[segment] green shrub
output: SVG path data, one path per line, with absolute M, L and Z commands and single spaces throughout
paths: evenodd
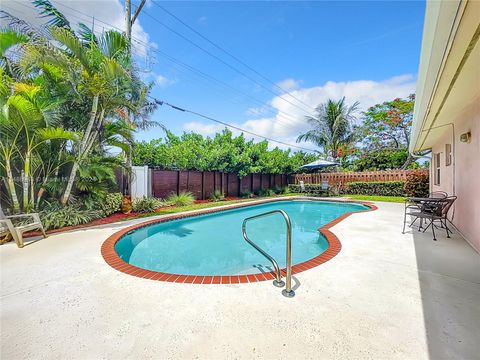
M 211 195 L 211 199 L 216 202 L 224 200 L 225 197 L 223 192 L 219 190 L 215 190 Z
M 240 195 L 241 198 L 253 198 L 255 196 L 252 192 L 246 191 L 248 192 L 245 192 L 241 194 Z
M 167 198 L 167 202 L 169 205 L 178 206 L 187 206 L 193 204 L 195 198 L 192 193 L 188 192 L 180 192 L 180 195 L 172 194 Z
M 280 187 L 275 187 L 273 190 L 274 194 L 281 194 L 283 191 L 284 190 Z
M 55 205 L 45 208 L 40 214 L 43 225 L 46 230 L 78 225 L 88 223 L 103 216 L 100 211 L 86 209 L 82 209 L 79 204 L 74 204 L 63 207 L 63 208 Z
M 404 196 L 404 181 L 388 181 L 386 182 L 355 182 L 347 183 L 345 187 L 342 192 L 346 194 L 375 195 L 382 196 Z
M 163 201 L 160 199 L 152 197 L 142 197 L 144 198 L 139 198 L 134 200 L 132 206 L 133 204 L 133 208 L 132 208 L 134 212 L 143 213 L 147 213 L 152 212 L 161 207 L 164 205 Z
M 120 193 L 108 193 L 102 201 L 98 203 L 99 209 L 101 212 L 103 216 L 108 216 L 116 212 L 120 211 L 121 206 L 123 197 L 124 196 Z
M 429 177 L 428 172 L 422 171 L 415 171 L 415 172 L 408 174 L 406 180 L 404 184 L 404 194 L 409 197 L 424 197 L 428 195 L 429 191 Z
M 275 195 L 275 192 L 271 189 L 260 189 L 259 191 L 258 189 L 257 195 L 262 197 L 266 197 Z

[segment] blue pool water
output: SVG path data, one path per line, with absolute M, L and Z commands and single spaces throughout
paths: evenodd
M 277 209 L 284 210 L 290 217 L 292 224 L 292 264 L 304 262 L 324 252 L 328 247 L 328 241 L 317 231 L 320 227 L 347 212 L 361 211 L 367 209 L 363 205 L 347 203 L 294 200 L 256 205 L 150 225 L 127 234 L 116 243 L 115 250 L 124 261 L 141 268 L 169 273 L 189 275 L 223 275 L 250 274 L 273 270 L 269 262 L 242 238 L 242 220 L 250 216 Z M 280 213 L 267 217 L 247 223 L 247 231 L 250 239 L 275 258 L 281 267 L 285 267 L 286 231 L 285 223 Z

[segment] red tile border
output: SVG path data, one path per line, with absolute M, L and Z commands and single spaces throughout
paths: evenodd
M 176 214 L 158 219 L 149 220 L 142 223 L 130 226 L 119 231 L 110 236 L 102 245 L 101 249 L 101 253 L 106 263 L 118 271 L 134 276 L 151 280 L 168 282 L 196 284 L 232 284 L 254 282 L 270 280 L 275 278 L 274 273 L 225 276 L 202 276 L 173 274 L 153 271 L 139 268 L 123 261 L 118 255 L 115 250 L 115 245 L 124 235 L 133 230 L 154 224 L 190 217 L 203 214 L 211 213 L 272 202 L 282 201 L 297 200 L 331 201 L 338 202 L 354 203 L 367 206 L 370 209 L 353 212 L 348 212 L 326 224 L 317 230 L 326 238 L 329 245 L 326 251 L 319 255 L 302 263 L 296 264 L 292 266 L 292 273 L 296 274 L 320 265 L 330 260 L 340 252 L 342 246 L 340 241 L 336 235 L 329 230 L 332 227 L 352 214 L 377 210 L 377 207 L 373 204 L 368 202 L 344 200 L 340 199 L 332 200 L 328 200 L 309 197 L 299 197 L 297 198 L 279 198 L 269 199 L 252 203 L 241 203 L 223 208 L 215 208 L 202 210 L 194 212 Z M 285 276 L 285 269 L 281 269 L 282 276 Z

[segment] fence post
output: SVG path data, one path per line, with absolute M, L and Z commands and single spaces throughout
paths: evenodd
M 177 183 L 176 190 L 178 196 L 180 193 L 180 171 L 177 171 Z
M 202 200 L 205 200 L 205 188 L 204 184 L 205 176 L 205 172 L 203 171 L 200 173 L 202 174 L 201 179 L 201 196 Z

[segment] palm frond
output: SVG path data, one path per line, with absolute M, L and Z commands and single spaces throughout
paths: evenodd
M 6 52 L 11 48 L 17 45 L 25 43 L 29 40 L 29 37 L 26 35 L 16 31 L 10 28 L 0 29 L 0 57 L 4 57 Z
M 94 44 L 98 45 L 98 41 L 97 37 L 90 28 L 83 23 L 78 23 L 79 28 L 77 31 L 78 36 L 81 41 L 86 44 Z
M 48 29 L 53 39 L 59 42 L 67 48 L 83 66 L 88 73 L 92 73 L 92 65 L 89 60 L 87 56 L 86 51 L 79 39 L 70 31 L 64 28 L 53 26 Z
M 58 139 L 77 141 L 79 138 L 77 134 L 73 132 L 65 130 L 66 129 L 60 128 L 42 128 L 34 130 L 36 135 L 37 135 L 38 139 L 38 141 L 44 141 Z
M 118 63 L 115 59 L 105 58 L 102 62 L 101 66 L 102 70 L 102 74 L 109 80 L 112 80 L 127 79 L 129 78 L 129 75 L 125 68 L 122 67 L 119 62 Z
M 47 23 L 48 25 L 53 26 L 69 29 L 71 29 L 69 21 L 66 18 L 57 8 L 53 6 L 49 0 L 34 0 L 32 2 L 34 6 L 40 10 L 40 14 L 45 18 L 51 18 Z
M 118 59 L 125 56 L 128 52 L 129 47 L 128 42 L 125 36 L 119 32 L 111 30 L 106 32 L 99 40 L 99 46 L 103 54 L 107 57 L 111 59 Z

